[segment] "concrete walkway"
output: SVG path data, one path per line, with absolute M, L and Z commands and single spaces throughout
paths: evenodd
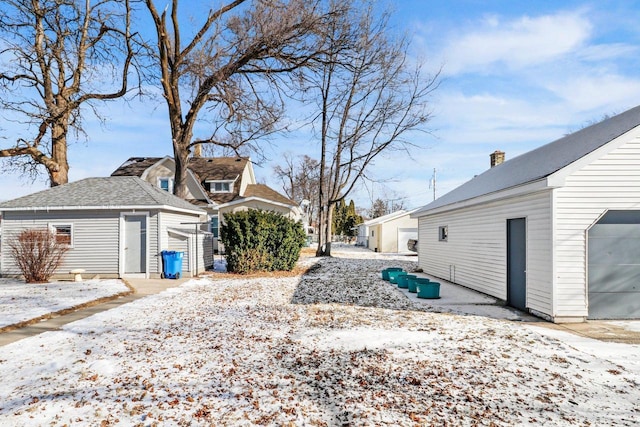
M 535 324 L 535 326 L 558 330 L 601 341 L 631 344 L 640 344 L 640 329 L 632 330 L 619 325 L 625 321 L 588 320 L 580 323 L 569 323 L 555 324 L 508 306 L 498 299 L 450 282 L 421 273 L 411 273 L 421 277 L 426 277 L 441 284 L 439 299 L 418 299 L 415 293 L 409 293 L 407 289 L 398 288 L 410 299 L 429 306 L 438 311 L 454 313 L 460 315 L 472 315 Z
M 182 278 L 173 280 L 164 279 L 132 279 L 122 280 L 135 291 L 128 295 L 114 298 L 108 301 L 92 306 L 76 310 L 72 312 L 61 315 L 21 328 L 2 333 L 0 333 L 0 347 L 44 332 L 60 330 L 64 325 L 122 305 L 136 300 L 146 296 L 159 293 L 167 289 L 178 286 L 191 279 L 189 278 Z

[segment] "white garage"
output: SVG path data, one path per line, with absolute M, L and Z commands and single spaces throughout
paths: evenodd
M 414 213 L 419 222 L 419 265 L 425 272 L 477 290 L 504 300 L 510 305 L 556 322 L 582 321 L 586 319 L 640 319 L 640 106 L 632 109 L 495 166 Z
M 364 228 L 368 234 L 368 238 L 366 240 L 368 248 L 376 252 L 395 253 L 399 253 L 408 252 L 407 244 L 408 240 L 417 238 L 417 230 L 418 221 L 410 215 L 416 210 L 410 211 L 401 210 L 367 221 L 359 226 Z

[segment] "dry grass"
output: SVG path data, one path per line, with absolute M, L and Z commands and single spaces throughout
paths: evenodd
M 214 279 L 235 279 L 258 278 L 264 277 L 265 278 L 274 278 L 295 277 L 304 275 L 311 268 L 307 265 L 301 265 L 299 261 L 292 271 L 255 272 L 246 274 L 214 272 L 208 271 L 200 274 L 199 276 Z M 315 257 L 316 251 L 314 247 L 305 247 L 301 249 L 300 260 L 307 258 Z

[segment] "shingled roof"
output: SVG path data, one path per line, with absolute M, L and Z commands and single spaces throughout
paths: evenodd
M 126 161 L 117 169 L 110 176 L 134 176 L 141 177 L 147 169 L 155 164 L 164 158 L 158 157 L 131 157 Z
M 484 172 L 415 212 L 413 216 L 418 216 L 424 212 L 474 198 L 543 179 L 576 161 L 627 132 L 640 125 L 640 105 L 625 112 L 571 134 L 507 161 Z
M 203 157 L 189 158 L 188 167 L 203 182 L 209 180 L 232 180 L 241 175 L 248 161 L 248 158 L 232 157 L 206 158 Z M 162 157 L 131 157 L 110 175 L 113 176 L 136 176 L 141 177 L 147 169 L 163 159 Z
M 248 161 L 248 158 L 232 157 L 211 158 L 197 157 L 195 158 L 190 158 L 188 166 L 202 181 L 215 180 L 232 180 L 242 174 Z
M 264 199 L 275 202 L 288 205 L 297 206 L 297 204 L 292 200 L 284 196 L 267 186 L 263 184 L 251 184 L 247 186 L 244 194 L 244 198 L 254 197 Z
M 196 157 L 189 159 L 188 167 L 195 175 L 207 193 L 209 199 L 219 204 L 224 204 L 241 200 L 251 197 L 256 197 L 283 204 L 297 206 L 295 202 L 291 200 L 265 185 L 261 184 L 249 184 L 244 193 L 240 196 L 239 191 L 240 182 L 236 181 L 233 186 L 232 191 L 227 193 L 207 191 L 204 183 L 208 181 L 231 181 L 241 177 L 250 159 L 239 157 L 218 157 L 214 158 Z M 134 176 L 141 177 L 146 170 L 165 158 L 159 157 L 131 157 L 112 173 L 112 176 Z M 201 200 L 190 200 L 193 204 L 202 205 L 207 204 Z
M 197 213 L 204 213 L 206 212 L 186 201 L 156 187 L 135 176 L 114 176 L 98 178 L 88 178 L 55 187 L 15 199 L 0 203 L 0 210 L 20 210 L 24 209 L 35 210 L 45 209 L 56 210 L 80 208 L 107 209 L 132 206 L 143 207 L 165 207 L 183 210 L 187 210 Z

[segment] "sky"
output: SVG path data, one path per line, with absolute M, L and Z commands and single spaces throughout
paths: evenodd
M 426 69 L 433 73 L 441 69 L 440 84 L 431 99 L 432 119 L 411 140 L 418 147 L 409 153 L 397 152 L 378 158 L 369 174 L 379 181 L 361 185 L 347 199 L 355 199 L 357 207 L 369 208 L 373 200 L 380 198 L 390 203 L 402 203 L 405 208 L 417 208 L 434 200 L 433 179 L 435 169 L 435 197 L 440 196 L 489 168 L 489 154 L 496 150 L 505 151 L 507 160 L 562 137 L 606 116 L 620 113 L 640 103 L 640 1 L 581 1 L 413 0 L 390 0 L 395 10 L 394 27 L 412 37 L 412 57 L 425 61 Z M 86 120 L 87 139 L 70 146 L 70 180 L 109 175 L 130 156 L 171 156 L 170 132 L 164 104 L 147 100 L 143 103 L 134 100 L 127 102 L 112 102 L 101 109 L 106 121 Z M 318 159 L 316 147 L 303 135 L 292 134 L 276 138 L 266 149 L 267 161 L 254 166 L 257 180 L 283 191 L 273 172 L 273 167 L 282 161 L 282 153 L 307 154 Z M 0 200 L 11 199 L 47 188 L 46 176 L 33 182 L 17 174 L 4 171 L 0 176 Z

